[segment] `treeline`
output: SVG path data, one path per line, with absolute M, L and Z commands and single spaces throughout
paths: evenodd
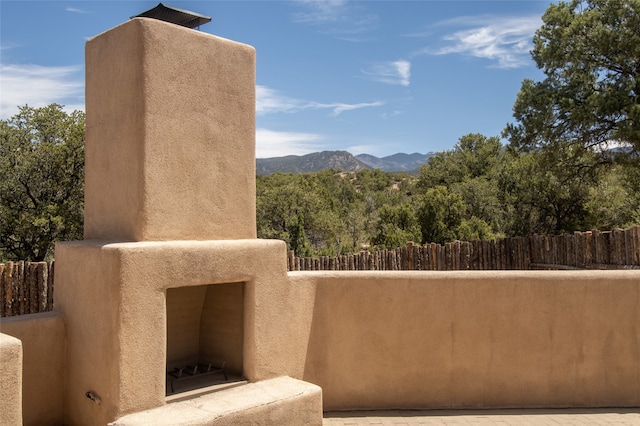
M 502 145 L 499 138 L 470 134 L 462 137 L 452 149 L 432 155 L 417 175 L 369 170 L 354 172 L 327 170 L 315 173 L 257 176 L 257 224 L 259 238 L 284 239 L 297 256 L 332 256 L 357 252 L 364 248 L 389 249 L 405 246 L 408 240 L 418 244 L 481 240 L 533 235 L 554 235 L 594 229 L 611 230 L 640 224 L 640 156 L 634 151 L 587 148 L 572 144 L 556 144 L 536 149 L 524 149 L 516 144 Z M 83 180 L 84 176 L 84 113 L 65 114 L 58 104 L 42 108 L 23 107 L 18 115 L 0 123 L 0 260 L 40 261 L 51 258 L 55 241 L 82 239 Z
M 551 4 L 542 16 L 542 24 L 533 37 L 532 58 L 545 77 L 539 81 L 524 79 L 513 106 L 513 120 L 501 133 L 508 145 L 502 146 L 498 138 L 472 134 L 462 137 L 454 148 L 430 158 L 417 177 L 366 171 L 354 173 L 325 172 L 303 175 L 277 175 L 258 178 L 258 232 L 261 237 L 285 239 L 297 256 L 333 255 L 354 252 L 363 247 L 392 248 L 404 246 L 408 240 L 420 243 L 443 243 L 454 240 L 483 240 L 539 234 L 555 235 L 593 229 L 610 230 L 640 223 L 640 8 L 640 1 L 571 0 Z
M 303 174 L 277 174 L 257 177 L 257 220 L 259 237 L 284 239 L 297 256 L 332 256 L 357 252 L 362 249 L 391 249 L 406 245 L 409 240 L 420 244 L 494 239 L 538 234 L 555 235 L 593 229 L 608 230 L 640 224 L 640 168 L 622 152 L 574 149 L 569 146 L 562 149 L 525 152 L 503 146 L 497 137 L 470 134 L 462 137 L 453 149 L 436 154 L 421 168 L 418 176 L 374 170 L 347 172 L 332 170 Z

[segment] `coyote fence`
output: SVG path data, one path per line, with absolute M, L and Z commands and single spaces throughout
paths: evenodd
M 333 270 L 425 270 L 434 271 L 457 270 L 523 270 L 544 269 L 559 270 L 582 269 L 640 269 L 640 225 L 625 230 L 576 232 L 572 234 L 553 236 L 537 236 L 510 238 L 489 241 L 453 242 L 441 245 L 433 243 L 424 245 L 409 243 L 404 247 L 391 250 L 363 251 L 356 254 L 331 257 L 303 258 L 295 257 L 292 251 L 288 252 L 287 261 L 288 271 Z M 54 285 L 54 261 L 42 262 L 31 262 L 19 261 L 0 264 L 0 317 L 4 317 L 50 311 L 53 307 Z
M 50 311 L 53 306 L 53 292 L 54 262 L 31 262 L 19 261 L 0 264 L 0 317 L 5 317 Z
M 291 271 L 334 270 L 428 270 L 434 271 L 459 270 L 522 270 L 545 269 L 557 270 L 572 269 L 640 269 L 640 227 L 636 226 L 625 230 L 576 232 L 572 234 L 553 236 L 537 236 L 508 238 L 491 241 L 452 242 L 441 245 L 433 243 L 424 245 L 416 245 L 410 242 L 406 247 L 371 252 L 364 250 L 356 254 L 331 257 L 302 258 L 294 256 L 292 251 L 288 252 L 287 267 Z

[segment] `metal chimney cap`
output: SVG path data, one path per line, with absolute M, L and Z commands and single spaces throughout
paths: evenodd
M 210 22 L 212 18 L 204 15 L 199 14 L 189 11 L 165 5 L 160 2 L 157 6 L 136 16 L 132 16 L 131 19 L 141 17 L 157 19 L 193 29 L 203 24 Z

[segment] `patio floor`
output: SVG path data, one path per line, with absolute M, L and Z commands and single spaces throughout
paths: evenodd
M 564 425 L 631 425 L 636 426 L 640 425 L 640 408 L 622 409 L 516 409 L 492 410 L 409 410 L 324 412 L 323 426 L 362 425 L 498 425 L 504 426 L 513 425 L 551 425 L 555 426 Z

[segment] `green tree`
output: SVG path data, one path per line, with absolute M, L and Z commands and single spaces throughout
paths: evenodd
M 389 238 L 394 238 L 403 245 L 409 240 L 418 240 L 420 235 L 412 203 L 415 177 L 400 173 L 389 173 L 378 170 L 364 170 L 356 172 L 346 172 L 331 170 L 324 170 L 316 173 L 292 174 L 275 173 L 269 176 L 257 176 L 257 221 L 259 238 L 283 239 L 298 256 L 334 255 L 354 252 L 373 244 L 389 244 Z M 380 231 L 383 227 L 388 237 L 384 243 Z
M 469 134 L 461 137 L 452 150 L 442 151 L 429 158 L 428 163 L 420 168 L 420 176 L 417 184 L 418 188 L 426 189 L 441 185 L 449 186 L 475 178 L 490 178 L 501 157 L 503 148 L 498 137 L 489 137 L 479 134 Z
M 421 231 L 416 214 L 415 208 L 407 203 L 400 205 L 385 205 L 380 209 L 378 222 L 376 226 L 376 233 L 372 239 L 373 245 L 382 248 L 391 249 L 406 245 L 410 241 L 416 242 L 421 240 Z
M 479 134 L 469 134 L 461 137 L 452 150 L 441 152 L 430 158 L 427 164 L 421 167 L 420 174 L 416 187 L 424 192 L 426 198 L 422 203 L 421 222 L 425 242 L 444 242 L 456 239 L 493 239 L 502 234 L 503 218 L 504 214 L 496 179 L 498 167 L 502 160 L 504 150 L 498 137 L 489 137 Z M 434 204 L 428 199 L 434 196 L 440 202 L 453 203 L 450 210 L 456 214 L 445 214 L 445 206 Z M 440 221 L 449 216 L 448 230 L 443 228 L 443 223 L 427 223 L 428 216 Z
M 85 116 L 83 112 L 75 111 L 70 114 L 65 113 L 60 105 L 53 104 L 42 108 L 21 107 L 18 114 L 0 123 L 0 257 L 7 260 L 22 260 L 39 261 L 52 256 L 55 241 L 83 239 L 84 153 Z
M 504 132 L 514 147 L 529 150 L 560 143 L 569 143 L 585 148 L 599 148 L 611 142 L 622 143 L 640 152 L 640 4 L 640 0 L 574 0 L 550 5 L 542 17 L 543 25 L 537 30 L 534 39 L 533 59 L 546 76 L 543 81 L 524 80 L 514 106 L 514 117 L 518 123 L 508 125 Z
M 463 214 L 465 210 L 465 204 L 460 194 L 450 192 L 447 187 L 441 185 L 433 188 L 429 188 L 423 196 L 421 202 L 418 212 L 418 216 L 422 237 L 422 243 L 431 243 L 433 242 L 443 244 L 458 238 L 458 229 L 463 221 Z
M 341 250 L 341 237 L 345 230 L 339 212 L 339 204 L 329 189 L 324 172 L 295 175 L 278 173 L 271 176 L 257 176 L 257 215 L 258 237 L 280 239 L 287 242 L 289 249 L 294 250 L 297 256 L 307 256 L 323 254 L 338 254 Z
M 587 207 L 591 188 L 597 186 L 602 172 L 590 166 L 594 153 L 580 151 L 579 147 L 558 145 L 553 149 L 523 154 L 512 151 L 509 154 L 510 160 L 504 162 L 498 178 L 500 194 L 505 206 L 507 222 L 505 226 L 506 234 L 510 236 L 524 236 L 532 234 L 558 234 L 591 228 Z
M 605 230 L 611 230 L 617 228 L 625 228 L 640 223 L 640 190 L 634 180 L 629 174 L 636 174 L 640 178 L 640 169 L 634 169 L 627 167 L 614 166 L 609 169 L 597 185 L 593 186 L 589 189 L 589 197 L 586 203 L 586 207 L 590 228 Z

